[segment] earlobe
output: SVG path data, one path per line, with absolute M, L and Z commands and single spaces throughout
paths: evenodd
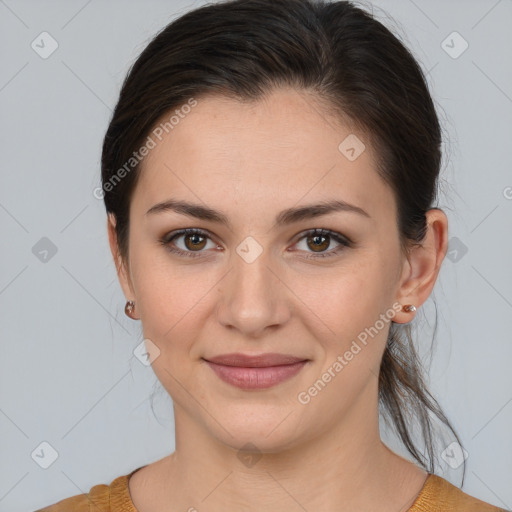
M 412 304 L 418 309 L 429 297 L 434 287 L 443 261 L 447 251 L 448 241 L 448 221 L 444 212 L 436 207 L 427 211 L 427 230 L 423 241 L 411 249 L 406 263 L 408 270 L 400 286 L 398 299 L 401 304 Z M 395 323 L 406 323 L 412 320 L 410 311 L 406 311 L 397 313 Z

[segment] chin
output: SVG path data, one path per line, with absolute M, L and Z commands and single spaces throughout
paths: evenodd
M 278 453 L 290 448 L 299 443 L 301 436 L 296 414 L 290 414 L 288 418 L 289 410 L 278 408 L 272 415 L 268 411 L 258 418 L 258 410 L 248 411 L 243 415 L 224 409 L 222 417 L 222 428 L 216 423 L 209 425 L 216 430 L 211 434 L 222 442 L 237 451 L 246 446 L 254 446 L 255 451 L 265 453 Z

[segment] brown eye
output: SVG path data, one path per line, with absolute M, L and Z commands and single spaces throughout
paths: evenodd
M 299 251 L 306 253 L 302 258 L 309 259 L 315 259 L 335 256 L 339 254 L 343 249 L 353 247 L 353 242 L 337 232 L 323 229 L 314 229 L 305 233 L 296 245 L 300 244 L 304 239 L 306 248 Z M 193 257 L 208 256 L 207 250 L 204 250 L 209 240 L 212 244 L 212 248 L 218 249 L 220 248 L 212 239 L 208 232 L 195 228 L 190 228 L 171 233 L 158 241 L 170 252 L 183 256 Z M 339 246 L 330 250 L 326 250 L 335 242 Z
M 314 234 L 307 237 L 308 245 L 311 248 L 316 252 L 321 252 L 325 250 L 329 247 L 330 243 L 329 236 L 322 235 L 318 235 Z M 311 245 L 308 244 L 311 240 Z
M 213 248 L 219 247 L 213 241 L 208 233 L 202 230 L 195 228 L 189 228 L 170 233 L 158 241 L 170 252 L 182 256 L 195 257 L 199 257 L 206 253 L 205 248 L 209 240 L 212 244 Z
M 203 249 L 206 244 L 206 237 L 196 233 L 188 234 L 183 235 L 185 245 L 187 249 L 194 250 L 199 250 Z
M 352 247 L 353 243 L 348 239 L 342 235 L 333 231 L 317 228 L 306 232 L 296 245 L 300 245 L 304 240 L 305 249 L 300 251 L 306 253 L 302 257 L 306 259 L 316 259 L 336 256 L 346 248 Z M 338 245 L 328 250 L 327 250 L 333 243 Z

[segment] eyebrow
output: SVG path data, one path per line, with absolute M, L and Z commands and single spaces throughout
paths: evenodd
M 331 200 L 314 204 L 286 209 L 280 212 L 276 217 L 274 222 L 274 226 L 287 225 L 335 212 L 348 212 L 355 213 L 368 218 L 371 218 L 369 214 L 361 208 L 341 200 Z M 222 212 L 202 205 L 180 200 L 169 199 L 154 205 L 146 213 L 146 215 L 172 211 L 187 216 L 203 220 L 221 224 L 231 227 L 231 224 L 227 216 Z

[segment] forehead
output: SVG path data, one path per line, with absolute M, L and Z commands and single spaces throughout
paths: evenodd
M 384 214 L 382 209 L 389 210 L 393 199 L 391 191 L 376 172 L 373 150 L 363 133 L 352 131 L 350 127 L 328 113 L 310 95 L 290 89 L 278 89 L 257 101 L 245 102 L 224 96 L 213 95 L 197 98 L 195 106 L 178 111 L 171 124 L 169 120 L 173 113 L 165 114 L 157 125 L 160 130 L 151 134 L 155 144 L 143 161 L 140 178 L 133 201 L 147 210 L 150 206 L 171 196 L 199 200 L 214 208 L 229 212 L 232 206 L 249 208 L 259 215 L 262 208 L 280 210 L 286 205 L 311 202 L 315 199 L 342 199 L 353 204 L 362 205 L 372 217 Z

